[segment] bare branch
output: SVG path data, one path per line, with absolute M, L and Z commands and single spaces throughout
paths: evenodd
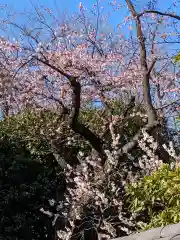
M 154 10 L 146 10 L 141 13 L 137 15 L 139 16 L 137 17 L 140 17 L 147 13 L 153 13 L 163 16 L 167 16 L 175 19 L 180 20 L 180 16 L 172 13 L 166 13 Z
M 137 146 L 139 138 L 142 136 L 142 128 L 133 138 L 132 140 L 123 146 L 122 151 L 123 154 L 127 153 L 131 151 Z M 157 122 L 152 123 L 154 124 L 149 124 L 144 128 L 147 132 L 151 132 L 153 130 L 157 127 L 158 127 L 159 123 Z
M 156 110 L 160 110 L 168 107 L 173 105 L 178 104 L 178 103 L 180 100 L 180 98 L 168 104 L 158 108 L 156 108 Z
M 57 103 L 61 106 L 63 111 L 61 112 L 64 114 L 68 114 L 69 113 L 69 109 L 65 106 L 61 100 L 51 95 L 52 96 L 47 96 L 46 94 L 35 92 L 36 95 L 41 96 L 48 99 L 48 100 L 52 100 Z
M 62 70 L 59 68 L 55 66 L 50 63 L 49 62 L 48 60 L 44 60 L 40 58 L 36 57 L 33 58 L 35 59 L 47 66 L 51 68 L 59 73 L 65 77 L 69 79 L 73 77 L 73 76 L 70 75 L 66 73 Z

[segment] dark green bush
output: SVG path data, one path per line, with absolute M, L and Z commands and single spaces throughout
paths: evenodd
M 12 239 L 17 240 L 25 239 L 29 240 L 36 239 L 53 239 L 54 230 L 52 224 L 52 219 L 40 212 L 41 207 L 47 209 L 49 208 L 48 200 L 53 198 L 58 201 L 57 196 L 63 194 L 64 190 L 64 186 L 63 179 L 58 177 L 54 168 L 41 163 L 38 156 L 37 158 L 26 149 L 15 144 L 7 140 L 2 140 L 0 146 L 0 217 L 0 232 L 3 236 L 3 239 L 12 240 Z

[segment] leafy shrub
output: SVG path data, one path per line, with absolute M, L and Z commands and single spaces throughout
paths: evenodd
M 78 148 L 75 155 L 79 154 L 78 159 L 81 164 L 77 168 L 68 166 L 65 176 L 67 189 L 66 194 L 66 201 L 63 200 L 64 208 L 68 213 L 68 219 L 67 223 L 72 223 L 72 213 L 71 209 L 82 211 L 82 218 L 87 217 L 86 213 L 93 207 L 93 214 L 105 218 L 101 229 L 103 233 L 105 227 L 110 236 L 122 235 L 134 230 L 134 224 L 124 210 L 123 205 L 124 187 L 127 182 L 139 175 L 140 167 L 137 163 L 143 149 L 139 148 L 134 150 L 130 160 L 126 155 L 121 158 L 121 164 L 114 167 L 112 166 L 112 175 L 107 172 L 107 176 L 103 174 L 102 167 L 98 162 L 97 154 L 89 147 L 87 152 L 83 146 L 88 144 L 85 140 L 78 136 L 68 128 L 67 124 L 62 120 L 59 114 L 48 111 L 27 111 L 15 116 L 9 117 L 0 122 L 0 137 L 2 141 L 8 139 L 10 146 L 9 156 L 7 150 L 5 156 L 5 162 L 9 164 L 6 172 L 1 176 L 7 175 L 8 182 L 12 175 L 14 179 L 20 179 L 16 185 L 11 186 L 11 182 L 7 184 L 7 191 L 12 192 L 7 201 L 10 202 L 16 201 L 21 207 L 22 202 L 21 199 L 28 203 L 27 210 L 22 210 L 20 218 L 16 213 L 1 213 L 9 219 L 9 215 L 13 215 L 15 219 L 19 219 L 19 223 L 16 227 L 16 232 L 20 232 L 27 227 L 32 212 L 29 208 L 33 205 L 34 212 L 37 212 L 40 207 L 44 205 L 43 199 L 46 200 L 51 197 L 55 198 L 51 191 L 51 182 L 52 184 L 52 191 L 59 192 L 56 188 L 56 178 L 59 173 L 59 169 L 47 164 L 51 159 L 49 154 L 53 155 L 48 142 L 56 137 L 61 140 L 57 142 L 58 154 L 63 158 L 68 157 L 72 163 L 72 155 L 70 149 Z M 140 127 L 146 124 L 146 117 L 136 109 L 139 113 L 134 112 L 125 119 L 121 117 L 122 106 L 118 103 L 114 103 L 113 109 L 119 122 L 114 127 L 114 132 L 119 134 L 121 143 L 128 142 L 131 137 L 138 131 Z M 83 110 L 79 116 L 81 121 L 86 124 L 98 134 L 102 134 L 103 121 L 102 119 L 103 109 L 90 107 Z M 107 128 L 107 135 L 102 139 L 111 147 L 113 136 L 109 128 Z M 3 223 L 5 227 L 6 234 L 13 234 L 13 226 L 8 230 L 7 224 L 14 225 L 8 222 Z M 34 176 L 33 180 L 26 183 L 27 176 Z M 113 161 L 115 155 L 109 153 L 109 159 Z M 83 197 L 88 197 L 88 201 L 81 201 L 81 193 Z M 114 222 L 107 222 L 106 217 L 108 214 L 108 219 L 112 218 Z M 29 235 L 37 230 L 31 228 Z M 52 180 L 50 176 L 50 173 L 55 174 Z M 2 202 L 2 210 L 5 205 L 4 200 Z M 57 214 L 61 214 L 61 210 L 57 209 Z M 45 176 L 45 184 L 41 182 Z M 99 193 L 97 202 L 95 196 Z M 47 177 L 42 174 L 47 172 Z M 4 194 L 1 199 L 6 199 Z M 45 196 L 49 189 L 49 195 Z M 117 189 L 117 196 L 114 195 Z M 104 213 L 100 213 L 103 208 Z M 114 197 L 112 202 L 112 193 Z M 0 153 L 4 153 L 1 149 Z M 81 186 L 85 186 L 83 190 Z M 80 217 L 78 212 L 77 217 Z M 79 191 L 79 189 L 86 191 Z
M 129 206 L 131 212 L 139 214 L 141 221 L 136 225 L 144 230 L 149 229 L 154 227 L 158 227 L 180 222 L 180 168 L 171 169 L 169 165 L 164 164 L 159 170 L 155 172 L 150 176 L 145 176 L 141 181 L 130 184 L 127 188 L 126 201 Z
M 180 52 L 174 57 L 175 63 L 179 63 L 180 61 Z
M 15 143 L 21 144 L 22 146 L 26 146 L 27 149 L 33 154 L 45 155 L 49 152 L 49 148 L 48 144 L 47 139 L 48 134 L 52 134 L 56 126 L 56 122 L 59 116 L 56 114 L 49 111 L 33 111 L 27 110 L 23 112 L 14 116 L 7 117 L 6 119 L 0 122 L 0 136 L 1 138 L 5 137 Z
M 68 126 L 57 112 L 53 112 L 50 110 L 39 110 L 27 109 L 22 112 L 14 116 L 10 116 L 0 122 L 0 139 L 6 138 L 19 145 L 23 146 L 30 151 L 30 153 L 35 155 L 44 156 L 52 152 L 50 144 L 50 139 L 56 139 L 61 141 L 61 149 L 59 145 L 58 147 L 66 156 L 69 152 L 69 145 L 70 145 L 84 152 L 89 149 L 89 144 L 81 137 L 73 132 Z M 103 108 L 98 108 L 94 106 L 90 105 L 85 107 L 81 112 L 79 117 L 82 122 L 90 127 L 90 129 L 100 135 L 105 131 L 103 128 L 105 124 L 102 117 L 104 110 Z M 126 120 L 126 122 L 122 122 L 120 128 L 118 125 L 116 131 L 120 133 L 121 137 L 121 143 L 125 143 L 145 124 L 139 115 L 136 115 Z M 110 104 L 114 112 L 119 117 L 125 106 L 118 101 L 116 102 L 113 101 L 108 104 Z M 111 137 L 108 130 L 104 137 L 104 141 L 111 145 Z M 74 143 L 68 144 L 70 137 L 75 139 Z M 137 106 L 135 111 L 142 111 L 141 106 Z

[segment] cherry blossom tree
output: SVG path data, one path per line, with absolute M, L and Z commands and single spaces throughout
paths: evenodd
M 91 220 L 92 216 L 88 215 L 88 223 L 96 236 L 101 232 L 106 231 L 105 237 L 116 237 L 117 233 L 116 229 L 104 216 L 106 209 L 110 206 L 115 209 L 121 223 L 128 221 L 122 214 L 122 197 L 118 189 L 124 187 L 124 179 L 132 180 L 131 170 L 127 175 L 119 173 L 127 161 L 131 157 L 131 152 L 137 147 L 141 148 L 145 153 L 140 160 L 140 167 L 154 169 L 163 162 L 169 162 L 168 146 L 162 147 L 165 141 L 160 131 L 162 123 L 159 112 L 164 114 L 163 109 L 177 103 L 179 99 L 174 99 L 173 103 L 168 102 L 171 91 L 179 92 L 179 86 L 176 86 L 178 76 L 176 71 L 172 71 L 174 65 L 171 57 L 162 44 L 162 38 L 164 45 L 168 34 L 163 32 L 163 18 L 159 18 L 159 15 L 179 20 L 178 15 L 151 10 L 145 10 L 138 13 L 130 0 L 126 0 L 126 7 L 128 7 L 130 16 L 126 17 L 123 24 L 129 24 L 128 28 L 131 33 L 127 37 L 118 30 L 114 32 L 103 32 L 100 27 L 102 20 L 100 0 L 92 8 L 93 20 L 87 15 L 84 3 L 79 3 L 79 12 L 69 21 L 59 22 L 48 8 L 35 9 L 36 13 L 35 20 L 41 27 L 34 28 L 22 26 L 13 22 L 9 19 L 5 19 L 4 24 L 12 26 L 20 31 L 21 38 L 14 42 L 6 39 L 1 38 L 0 45 L 1 89 L 1 103 L 5 116 L 19 112 L 28 107 L 38 109 L 51 109 L 60 115 L 57 127 L 57 133 L 62 122 L 67 125 L 77 134 L 84 138 L 92 148 L 92 154 L 87 157 L 80 156 L 81 162 L 80 166 L 75 169 L 65 163 L 63 167 L 68 184 L 73 181 L 77 187 L 68 189 L 65 200 L 58 206 L 62 211 L 68 223 L 65 230 L 57 230 L 57 235 L 62 239 L 68 239 L 77 234 L 75 230 L 75 222 L 82 226 L 81 215 L 82 208 L 88 205 L 87 209 L 94 211 L 93 224 Z M 84 106 L 91 102 L 101 101 L 104 111 L 103 118 L 105 127 L 104 131 L 108 131 L 111 137 L 111 145 L 108 149 L 102 134 L 97 134 L 86 124 L 80 120 L 79 115 Z M 129 140 L 123 145 L 120 140 L 121 136 L 116 131 L 116 127 L 122 128 L 125 121 L 134 116 L 135 100 L 142 101 L 146 114 L 138 113 L 145 121 L 143 127 Z M 113 113 L 113 106 L 109 103 L 112 99 L 118 100 L 123 91 L 130 91 L 134 94 L 120 116 Z M 46 22 L 45 11 L 52 19 L 55 24 L 50 25 Z M 118 12 L 121 6 L 114 0 L 111 4 Z M 109 187 L 110 193 L 103 189 L 104 181 Z M 133 228 L 133 224 L 127 223 L 125 227 Z M 132 32 L 135 26 L 136 35 Z M 121 29 L 122 23 L 117 26 Z M 148 14 L 149 18 L 143 18 Z

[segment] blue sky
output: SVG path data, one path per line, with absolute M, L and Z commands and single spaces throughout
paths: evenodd
M 68 12 L 64 15 L 70 14 L 68 15 L 72 15 L 75 12 L 79 11 L 78 7 L 80 0 L 0 0 L 0 6 L 4 4 L 6 4 L 12 13 L 13 12 L 19 13 L 21 12 L 25 13 L 26 11 L 31 12 L 33 11 L 33 7 L 32 5 L 33 3 L 36 7 L 39 3 L 39 5 L 43 5 L 49 8 L 53 9 L 53 12 L 60 15 L 60 19 L 64 11 Z M 112 0 L 100 0 L 100 4 L 104 6 L 105 8 L 103 15 L 104 14 L 105 15 L 109 13 L 110 13 L 109 22 L 109 27 L 111 28 L 115 28 L 118 24 L 120 22 L 124 19 L 124 16 L 127 16 L 128 11 L 126 7 L 122 10 L 114 12 L 108 3 L 114 1 Z M 158 2 L 157 6 L 158 10 L 165 11 L 166 11 L 168 7 L 170 7 L 174 0 L 157 0 Z M 148 3 L 148 0 L 133 0 L 133 1 L 136 5 L 136 10 L 141 11 L 144 6 Z M 11 38 L 15 37 L 16 39 L 18 36 L 18 31 L 14 32 L 14 30 L 7 33 L 7 31 L 3 32 L 0 29 L 0 35 L 3 36 L 7 36 Z M 92 6 L 96 1 L 97 0 L 81 0 L 81 1 L 86 8 L 91 8 Z M 24 16 L 20 16 L 18 14 L 15 20 L 15 21 L 19 23 L 24 24 L 26 23 L 26 20 Z M 7 12 L 7 11 L 0 10 L 0 19 L 4 17 Z M 179 5 L 179 10 L 177 7 L 175 10 L 179 15 L 180 13 L 180 2 Z M 126 26 L 123 32 L 128 34 L 129 30 Z M 124 0 L 117 0 L 117 2 L 122 4 L 126 1 Z M 176 1 L 176 2 L 180 1 L 180 0 Z M 29 24 L 26 25 L 30 26 Z
M 21 12 L 25 10 L 31 11 L 32 7 L 32 6 L 31 2 L 36 5 L 37 3 L 38 2 L 57 11 L 57 9 L 62 13 L 65 9 L 70 14 L 78 11 L 78 5 L 80 1 L 78 0 L 28 0 L 0 0 L 0 5 L 7 4 L 11 10 L 15 10 L 17 12 Z M 175 0 L 159 0 L 158 3 L 158 9 L 163 11 L 167 10 L 168 6 L 169 8 L 174 1 Z M 148 0 L 134 0 L 134 4 L 135 3 L 138 10 L 139 10 L 146 4 L 147 4 Z M 109 20 L 111 20 L 111 24 L 116 25 L 121 17 L 118 11 L 117 13 L 113 13 L 113 17 Z M 82 0 L 81 2 L 87 7 L 91 7 L 96 1 L 97 0 Z M 111 9 L 108 7 L 108 3 L 113 0 L 102 0 L 100 1 L 103 6 L 106 6 L 106 11 L 108 11 Z M 177 15 L 178 14 L 180 14 L 180 1 L 179 4 L 179 8 L 176 8 Z M 118 3 L 124 3 L 124 0 L 117 0 Z M 126 10 L 125 9 L 124 14 L 126 14 Z

